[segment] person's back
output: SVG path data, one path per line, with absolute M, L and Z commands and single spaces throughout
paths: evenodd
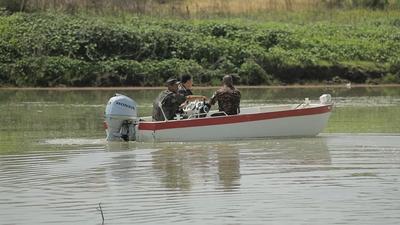
M 224 77 L 223 82 L 224 86 L 217 90 L 211 98 L 209 104 L 212 105 L 218 102 L 218 106 L 219 110 L 224 112 L 228 115 L 234 115 L 239 113 L 240 111 L 240 103 L 241 95 L 240 91 L 234 88 L 232 78 L 232 77 L 228 75 Z

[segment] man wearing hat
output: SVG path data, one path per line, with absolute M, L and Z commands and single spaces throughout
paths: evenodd
M 152 117 L 154 121 L 172 120 L 178 111 L 180 107 L 182 107 L 186 101 L 205 100 L 206 98 L 205 96 L 195 95 L 188 95 L 186 96 L 182 94 L 178 93 L 178 84 L 180 83 L 177 79 L 173 78 L 169 78 L 166 82 L 167 90 L 162 91 L 156 99 L 153 104 L 153 113 Z
M 182 75 L 180 79 L 180 83 L 178 89 L 178 93 L 179 93 L 185 96 L 193 95 L 192 90 L 191 91 L 193 83 L 191 75 L 185 74 L 183 75 Z
M 218 105 L 219 111 L 224 112 L 228 115 L 234 115 L 239 113 L 240 111 L 240 103 L 241 95 L 240 91 L 236 89 L 233 85 L 233 79 L 231 75 L 225 75 L 223 78 L 222 82 L 223 86 L 213 94 L 213 95 L 210 99 L 209 104 L 214 105 L 217 101 Z
M 178 110 L 180 105 L 186 101 L 186 97 L 178 93 L 177 94 L 179 81 L 177 79 L 173 78 L 169 78 L 166 82 L 167 90 L 162 91 L 159 95 L 155 100 L 153 104 L 153 113 L 152 117 L 154 121 L 157 121 L 172 120 Z

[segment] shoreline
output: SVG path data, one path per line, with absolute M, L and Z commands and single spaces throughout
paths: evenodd
M 251 86 L 235 85 L 236 88 L 241 89 L 281 89 L 304 88 L 349 88 L 347 89 L 356 88 L 360 88 L 377 87 L 381 88 L 386 87 L 400 87 L 400 84 L 377 84 L 379 85 L 371 84 L 351 84 L 350 88 L 345 84 L 331 85 L 326 85 L 320 84 L 322 85 L 283 85 L 269 86 L 265 85 L 255 86 Z M 59 91 L 80 90 L 89 90 L 87 91 L 94 90 L 160 90 L 166 88 L 162 86 L 158 86 L 156 87 L 0 87 L 0 90 L 55 90 Z M 197 90 L 217 88 L 221 86 L 193 86 L 193 89 Z

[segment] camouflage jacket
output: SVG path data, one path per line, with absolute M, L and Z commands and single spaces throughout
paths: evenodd
M 166 91 L 162 91 L 156 99 L 153 104 L 153 113 L 152 117 L 154 121 L 164 121 L 164 117 L 162 112 L 160 106 L 161 105 L 166 117 L 168 120 L 172 120 L 178 110 L 180 105 L 186 101 L 186 97 L 180 94 L 172 92 L 168 90 L 164 90 Z
M 210 101 L 210 105 L 214 105 L 217 101 L 218 103 L 219 111 L 223 111 L 227 114 L 230 115 L 234 115 L 239 113 L 240 111 L 240 101 L 241 95 L 240 91 L 234 88 L 232 88 L 224 86 L 215 92 L 213 96 L 211 97 Z

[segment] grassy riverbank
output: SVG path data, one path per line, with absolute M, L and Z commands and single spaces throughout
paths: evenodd
M 319 12 L 304 11 L 283 13 L 279 11 L 266 15 L 241 16 L 233 18 L 229 16 L 213 16 L 208 19 L 159 17 L 121 13 L 115 14 L 85 14 L 45 13 L 41 12 L 29 13 L 3 14 L 0 18 L 0 86 L 32 86 L 37 87 L 88 86 L 159 86 L 169 77 L 189 73 L 195 78 L 195 82 L 202 85 L 217 85 L 224 74 L 236 74 L 241 85 L 299 84 L 326 83 L 332 84 L 350 81 L 354 83 L 400 83 L 400 11 L 394 10 L 375 11 L 363 9 L 352 10 Z

